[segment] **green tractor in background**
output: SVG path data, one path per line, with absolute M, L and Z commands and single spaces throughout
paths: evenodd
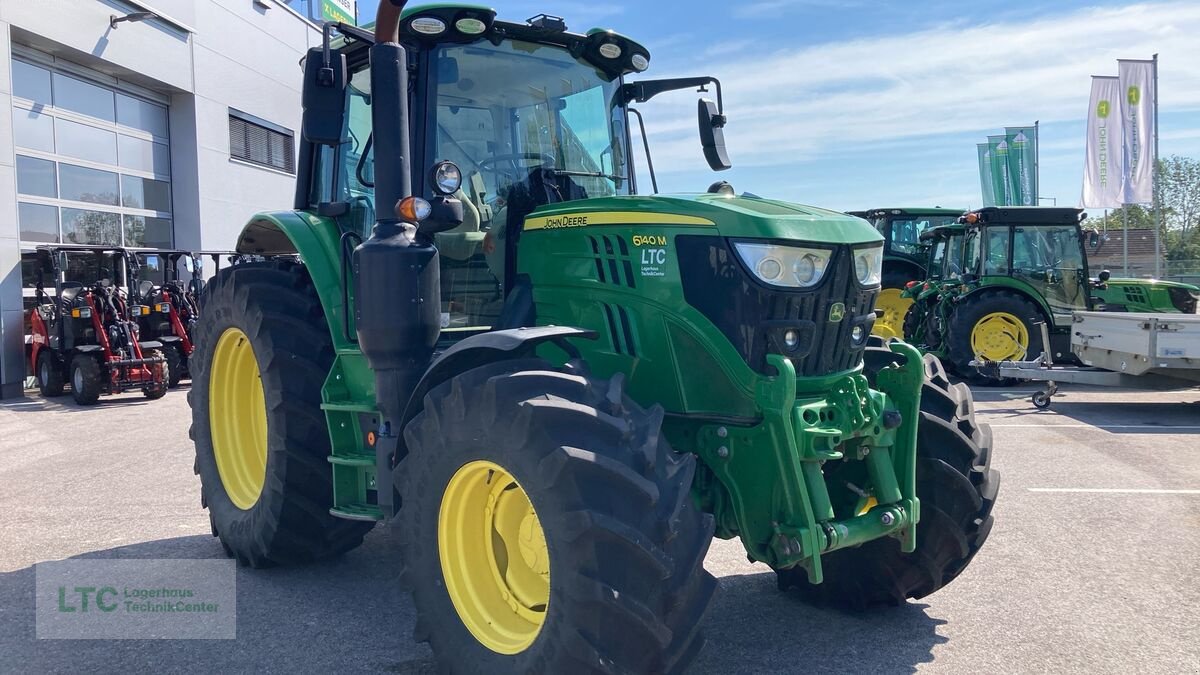
M 639 196 L 630 155 L 629 105 L 672 90 L 712 86 L 717 98 L 697 104 L 703 152 L 712 169 L 726 169 L 720 84 L 714 78 L 642 79 L 651 55 L 635 41 L 606 29 L 573 34 L 557 16 L 507 23 L 480 6 L 442 4 L 404 10 L 401 0 L 381 3 L 374 34 L 339 24 L 305 57 L 303 130 L 294 207 L 254 216 L 239 236 L 237 251 L 267 258 L 220 270 L 202 295 L 190 396 L 197 470 L 214 535 L 238 562 L 253 567 L 300 563 L 350 550 L 381 520 L 397 519 L 403 579 L 414 595 L 417 639 L 430 641 L 441 669 L 453 672 L 677 672 L 693 661 L 704 642 L 699 629 L 717 582 L 702 566 L 712 537 L 740 538 L 750 559 L 773 567 L 780 583 L 815 601 L 850 607 L 897 604 L 935 592 L 961 574 L 988 537 L 1000 476 L 990 468 L 991 432 L 975 419 L 969 389 L 949 383 L 938 361 L 901 342 L 870 338 L 882 258 L 881 236 L 859 219 L 816 208 L 738 195 L 721 182 L 705 194 Z
M 921 235 L 927 230 L 955 222 L 965 209 L 950 209 L 939 207 L 923 208 L 879 208 L 847 213 L 868 220 L 884 237 L 884 257 L 881 290 L 876 302 L 876 308 L 881 311 L 872 331 L 883 338 L 903 337 L 903 321 L 913 300 L 902 293 L 910 282 L 926 280 L 927 276 L 925 251 L 921 244 Z
M 1051 353 L 1056 361 L 1071 361 L 1070 334 L 1073 312 L 1083 310 L 1167 313 L 1195 313 L 1200 290 L 1187 284 L 1141 279 L 1113 279 L 1106 270 L 1093 279 L 1089 272 L 1081 210 L 1073 208 L 1028 207 L 991 207 L 965 214 L 958 224 L 934 229 L 925 234 L 932 273 L 927 283 L 913 286 L 906 294 L 922 299 L 911 307 L 905 321 L 905 338 L 947 361 L 962 377 L 984 381 L 969 362 L 1021 360 L 1042 349 L 1039 324 L 1047 323 Z

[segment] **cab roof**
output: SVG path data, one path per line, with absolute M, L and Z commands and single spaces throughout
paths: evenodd
M 1006 207 L 987 207 L 970 212 L 978 215 L 979 222 L 988 223 L 1059 224 L 1078 224 L 1082 219 L 1083 209 L 1071 207 Z

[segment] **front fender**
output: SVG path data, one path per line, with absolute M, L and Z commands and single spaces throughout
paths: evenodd
M 405 408 L 401 429 L 421 410 L 425 395 L 436 386 L 465 371 L 496 361 L 531 357 L 539 345 L 552 341 L 573 356 L 579 354 L 566 342 L 567 338 L 582 338 L 594 340 L 598 337 L 595 331 L 567 326 L 545 326 L 491 331 L 465 338 L 440 354 L 426 371 L 412 393 Z

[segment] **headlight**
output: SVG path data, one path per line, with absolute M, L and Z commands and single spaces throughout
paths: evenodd
M 826 269 L 830 254 L 828 250 L 779 245 L 739 242 L 734 242 L 735 249 L 742 260 L 758 279 L 770 285 L 794 288 L 807 288 L 817 285 L 821 280 Z
M 132 305 L 129 310 L 132 316 L 143 316 L 149 314 L 149 308 L 145 306 L 137 305 Z
M 452 162 L 448 161 L 437 162 L 432 171 L 432 182 L 433 188 L 438 194 L 445 195 L 451 195 L 458 191 L 461 186 L 462 180 L 462 176 L 459 167 Z
M 164 302 L 157 304 L 156 308 L 158 312 L 166 314 L 170 313 L 171 307 L 170 303 Z
M 880 284 L 883 255 L 883 247 L 880 245 L 867 248 L 854 249 L 854 266 L 857 279 L 863 286 L 872 286 Z
M 71 314 L 73 318 L 91 318 L 92 312 L 90 308 L 86 307 L 76 308 L 72 309 Z

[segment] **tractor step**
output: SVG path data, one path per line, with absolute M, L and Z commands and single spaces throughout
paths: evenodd
M 376 461 L 376 457 L 369 455 L 351 455 L 347 456 L 327 456 L 328 462 L 335 465 L 374 468 Z
M 362 503 L 354 503 L 339 506 L 330 509 L 330 514 L 336 517 L 352 520 L 365 521 L 380 521 L 384 519 L 384 515 L 378 505 Z
M 374 405 L 361 403 L 346 403 L 330 402 L 321 404 L 321 409 L 326 411 L 377 414 L 378 410 Z

